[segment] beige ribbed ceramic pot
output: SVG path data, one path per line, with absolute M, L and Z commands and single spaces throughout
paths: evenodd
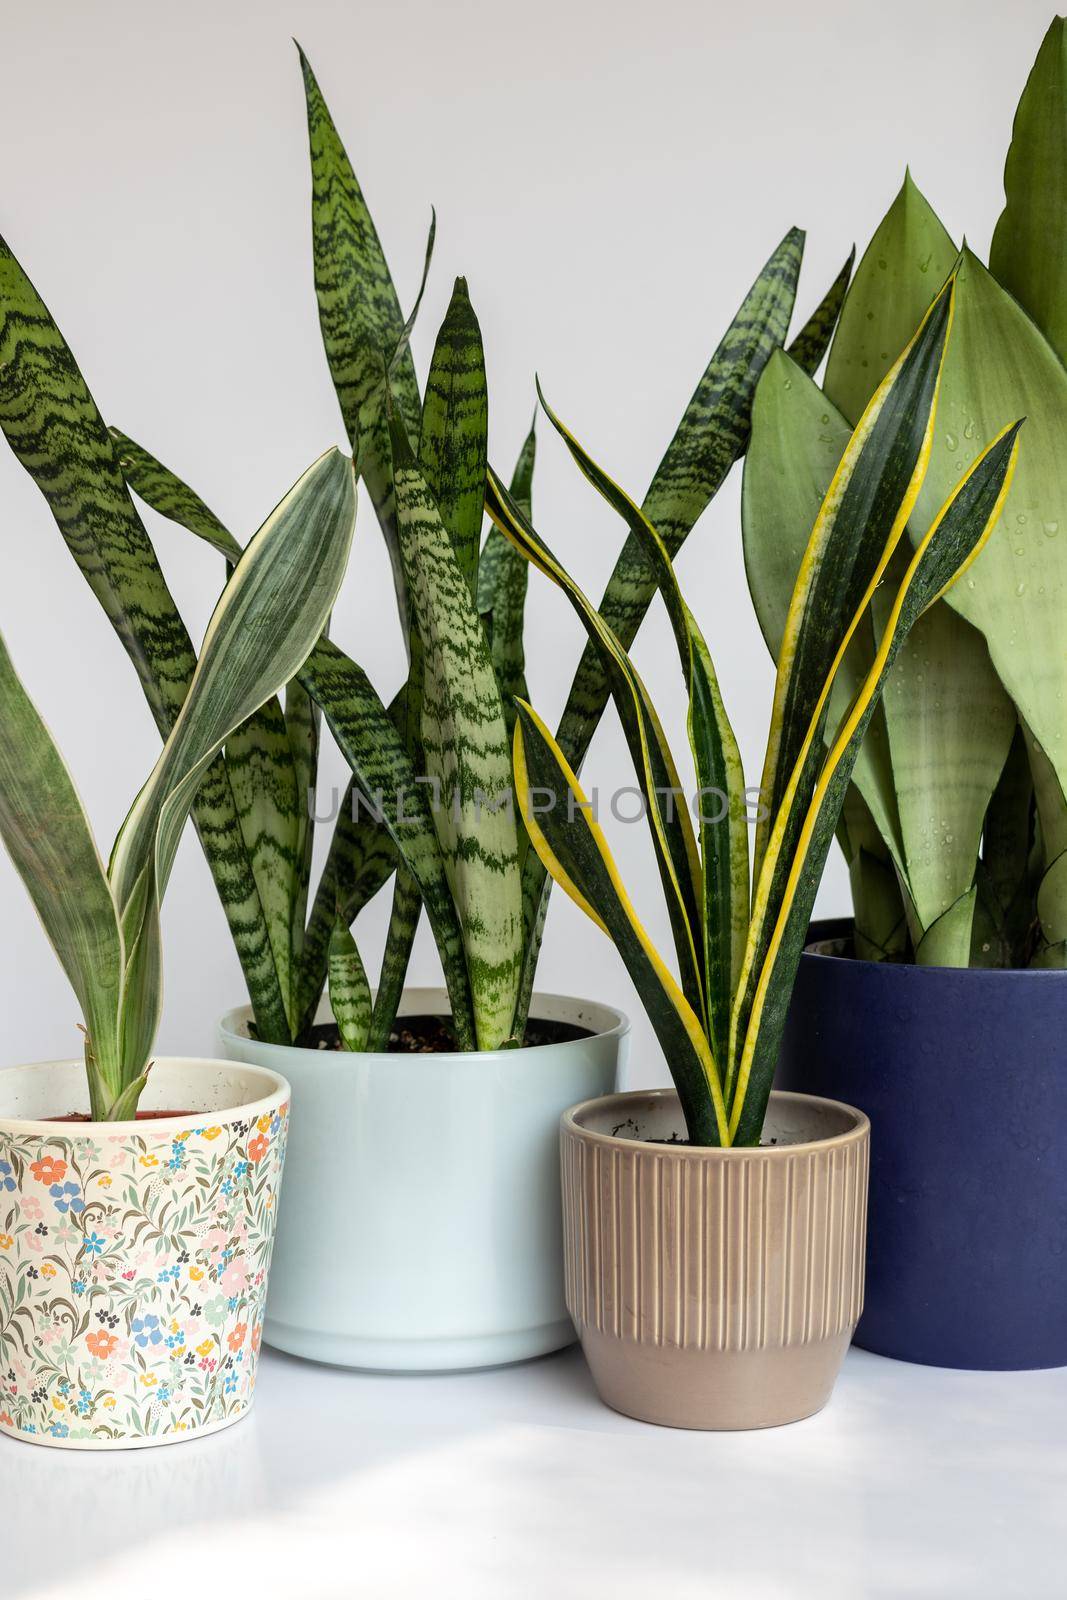
M 717 1430 L 768 1427 L 798 1420 L 822 1409 L 829 1397 L 862 1308 L 870 1125 L 862 1113 L 838 1102 L 792 1093 L 772 1093 L 761 1147 L 729 1149 L 689 1148 L 677 1096 L 672 1089 L 609 1096 L 585 1102 L 565 1114 L 561 1124 L 566 1300 L 600 1395 L 609 1406 L 638 1419 L 671 1426 Z

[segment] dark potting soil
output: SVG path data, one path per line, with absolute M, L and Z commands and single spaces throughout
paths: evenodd
M 135 1120 L 142 1121 L 160 1120 L 170 1118 L 191 1116 L 195 1114 L 192 1110 L 180 1110 L 163 1109 L 159 1110 L 137 1110 Z M 93 1120 L 88 1113 L 68 1113 L 63 1115 L 47 1117 L 38 1120 L 56 1123 L 89 1123 Z
M 456 1053 L 457 1047 L 448 1017 L 419 1014 L 397 1019 L 388 1042 L 388 1053 L 407 1054 L 441 1054 Z M 570 1023 L 531 1019 L 527 1025 L 521 1048 L 569 1042 L 593 1036 L 591 1030 Z M 325 1051 L 341 1051 L 340 1033 L 334 1022 L 315 1025 L 310 1029 L 302 1042 L 309 1048 Z

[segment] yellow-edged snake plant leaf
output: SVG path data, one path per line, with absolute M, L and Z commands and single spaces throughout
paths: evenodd
M 938 296 L 916 335 L 871 397 L 843 455 L 818 513 L 799 569 L 779 649 L 773 706 L 761 787 L 762 817 L 757 826 L 754 871 L 759 883 L 768 841 L 797 763 L 810 767 L 816 759 L 831 686 L 915 505 L 931 449 L 939 381 L 952 318 L 953 288 L 951 281 Z M 802 795 L 809 780 L 806 776 L 797 787 Z
M 472 593 L 425 479 L 411 453 L 402 424 L 392 420 L 393 473 L 399 542 L 414 623 L 422 649 L 421 740 L 427 775 L 438 786 L 433 818 L 461 920 L 479 1049 L 497 1049 L 511 1036 L 522 957 L 521 886 L 507 734 L 494 669 Z
M 691 1140 L 701 1145 L 726 1144 L 726 1118 L 719 1072 L 700 1021 L 637 918 L 591 804 L 549 730 L 527 703 L 518 703 L 514 756 L 517 799 L 535 850 L 552 877 L 613 942 L 637 990 L 672 1070 Z
M 792 595 L 816 515 L 833 480 L 852 430 L 833 404 L 784 352 L 775 352 L 762 375 L 754 401 L 752 436 L 745 459 L 742 489 L 742 531 L 747 579 L 758 622 L 773 660 L 777 664 Z M 885 859 L 887 850 L 903 871 L 904 862 L 883 711 L 880 706 L 872 721 L 855 767 L 854 782 L 864 799 L 846 807 L 842 820 L 843 846 L 851 869 L 861 847 Z M 858 868 L 854 878 L 856 923 L 869 922 L 884 933 L 897 925 L 904 910 L 897 890 L 895 911 L 889 907 L 892 876 Z M 873 634 L 869 618 L 862 621 L 835 678 L 828 721 L 834 727 L 873 660 Z M 863 806 L 860 836 L 851 836 L 847 820 Z M 867 909 L 862 894 L 868 884 L 883 904 Z M 862 823 L 873 821 L 886 844 L 876 844 Z
M 855 776 L 905 882 L 916 960 L 965 966 L 969 959 L 973 883 L 984 816 L 1008 752 L 1015 723 L 1015 712 L 992 665 L 983 639 L 943 604 L 924 616 L 899 654 L 895 671 L 871 730 Z M 827 371 L 826 395 L 854 423 L 893 353 L 904 346 L 926 311 L 931 296 L 956 259 L 955 244 L 909 175 L 866 251 L 847 296 Z M 946 362 L 942 417 L 952 402 L 948 389 L 952 351 Z M 879 772 L 888 778 L 891 792 L 872 790 L 871 777 Z M 877 625 L 882 599 L 876 598 L 872 614 Z
M 698 818 L 702 875 L 702 902 L 697 912 L 701 929 L 710 1044 L 717 1061 L 727 1057 L 731 1000 L 744 953 L 749 908 L 748 816 L 743 768 L 737 742 L 724 706 L 710 653 L 698 625 L 681 594 L 666 546 L 640 509 L 598 465 L 540 395 L 541 403 L 581 471 L 625 522 L 630 534 L 638 540 L 663 596 L 678 651 L 688 698 L 687 732 L 698 784 Z
M 601 655 L 604 673 L 609 681 L 641 790 L 665 897 L 681 976 L 681 987 L 695 1013 L 706 1023 L 707 1005 L 704 982 L 701 924 L 703 895 L 701 862 L 687 807 L 675 801 L 683 791 L 679 775 L 648 693 L 621 643 L 514 502 L 490 467 L 488 472 L 486 506 L 491 518 L 524 556 L 562 590 Z
M 800 829 L 791 848 L 788 874 L 775 907 L 771 937 L 765 941 L 754 910 L 752 943 L 759 951 L 758 980 L 736 1035 L 739 1045 L 735 1070 L 727 1092 L 732 1142 L 752 1145 L 759 1140 L 795 976 L 819 882 L 862 739 L 902 641 L 919 617 L 960 578 L 986 545 L 1005 504 L 1017 457 L 1020 422 L 1008 427 L 968 471 L 914 553 L 878 643 L 875 659 L 823 762 Z M 783 807 L 768 848 L 768 863 L 779 853 L 788 817 Z
M 803 233 L 795 227 L 786 234 L 752 285 L 704 371 L 642 502 L 642 511 L 658 531 L 673 559 L 735 462 L 742 456 L 748 442 L 751 403 L 756 384 L 771 351 L 785 343 L 792 314 L 803 248 Z M 571 766 L 579 770 L 612 688 L 599 648 L 590 642 L 585 646 L 558 728 L 559 744 Z M 636 539 L 628 537 L 605 589 L 598 612 L 626 650 L 632 643 L 655 592 L 655 582 Z M 544 919 L 546 876 L 536 855 L 528 855 L 523 870 L 523 907 L 526 930 L 526 950 L 519 1007 L 528 1006 Z
M 1067 19 L 1055 17 L 1047 31 L 1018 106 L 1004 174 L 1006 203 L 993 235 L 989 265 L 994 277 L 1026 310 L 1062 361 L 1067 361 L 1067 261 L 1062 245 L 1063 216 L 1067 213 Z
M 126 488 L 118 452 L 64 336 L 10 249 L 0 240 L 0 424 L 13 451 L 42 492 L 66 544 L 129 655 L 161 736 L 167 737 L 185 697 L 196 665 L 195 651 L 168 588 L 146 532 Z M 248 859 L 225 762 L 218 758 L 205 773 L 192 812 L 242 966 L 262 1037 L 288 1038 L 286 1008 L 254 875 Z

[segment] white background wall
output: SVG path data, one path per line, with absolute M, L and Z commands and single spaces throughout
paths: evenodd
M 422 373 L 456 273 L 466 274 L 487 344 L 493 460 L 507 473 L 532 413 L 535 367 L 550 398 L 602 462 L 640 496 L 710 353 L 760 264 L 792 222 L 809 230 L 799 306 L 806 316 L 855 240 L 862 249 L 908 164 L 951 230 L 984 252 L 1001 202 L 1001 172 L 1015 103 L 1051 13 L 1045 0 L 993 5 L 709 0 L 361 0 L 184 0 L 183 5 L 1 1 L 5 67 L 0 105 L 0 227 L 62 325 L 104 413 L 181 471 L 244 538 L 310 460 L 343 433 L 320 345 L 310 259 L 306 126 L 293 32 L 307 49 L 369 199 L 405 305 L 417 286 L 431 202 L 438 211 L 438 254 L 413 346 Z M 0 444 L 0 629 L 79 779 L 104 852 L 159 746 L 131 667 L 69 556 L 35 487 Z M 714 652 L 752 783 L 757 782 L 773 678 L 744 588 L 736 471 L 684 550 L 678 570 Z M 243 996 L 241 976 L 199 847 L 189 830 L 165 906 L 168 990 L 160 1049 L 212 1054 L 214 1019 Z M 76 1007 L 6 858 L 1 859 L 0 1059 L 7 1062 L 74 1053 Z M 619 545 L 619 530 L 543 426 L 534 497 L 537 524 L 587 587 L 598 594 Z M 636 1016 L 635 1079 L 660 1080 L 664 1065 L 613 950 L 557 893 L 540 970 L 541 986 L 613 999 Z M 389 696 L 403 670 L 380 535 L 366 508 L 334 632 Z M 536 704 L 555 721 L 580 647 L 577 623 L 561 598 L 534 574 L 529 604 L 529 679 Z M 154 518 L 149 525 L 178 601 L 197 640 L 222 582 L 218 558 Z M 670 638 L 657 606 L 636 652 L 680 740 L 683 711 Z M 657 934 L 666 935 L 645 832 L 614 828 L 620 859 Z M 603 790 L 632 781 L 613 713 L 607 718 L 585 772 Z M 835 852 L 821 892 L 820 910 L 847 909 L 846 875 Z M 384 896 L 360 921 L 360 944 L 373 962 L 384 938 Z M 436 981 L 433 942 L 420 938 L 413 978 Z M 325 782 L 342 782 L 341 763 L 330 754 Z

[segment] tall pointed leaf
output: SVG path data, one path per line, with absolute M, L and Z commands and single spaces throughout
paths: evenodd
M 857 612 L 862 614 L 905 527 L 919 491 L 930 454 L 938 385 L 952 316 L 952 283 L 936 299 L 921 327 L 870 400 L 845 451 L 815 521 L 790 602 L 779 653 L 772 717 L 761 788 L 765 817 L 757 829 L 755 868 L 758 877 L 770 830 L 803 747 L 821 692 L 833 675 L 831 669 L 847 624 Z
M 788 355 L 807 375 L 812 376 L 819 366 L 828 349 L 841 312 L 855 260 L 854 246 L 843 266 L 821 302 L 788 346 Z
M 988 540 L 1002 512 L 1017 458 L 1019 423 L 1007 429 L 970 470 L 930 528 L 913 557 L 895 599 L 870 672 L 837 733 L 819 775 L 791 856 L 789 874 L 776 911 L 773 931 L 761 959 L 759 979 L 748 1015 L 730 1105 L 730 1139 L 739 1144 L 758 1142 L 777 1059 L 788 1006 L 814 900 L 866 725 L 884 687 L 899 645 L 918 619 L 969 567 Z
M 118 1023 L 124 967 L 122 939 L 111 891 L 91 830 L 72 779 L 46 727 L 15 672 L 4 642 L 0 637 L 0 834 L 76 995 L 87 1030 L 87 1054 L 94 1113 L 98 1116 L 121 1090 L 121 1056 Z
M 527 562 L 500 530 L 493 524 L 482 549 L 478 575 L 478 606 L 488 637 L 510 741 L 514 729 L 516 697 L 528 698 L 525 671 L 524 626 L 529 567 Z M 532 520 L 532 482 L 536 450 L 535 424 L 532 423 L 517 460 L 509 487 L 510 496 L 527 518 Z
M 666 900 L 681 976 L 682 989 L 695 1013 L 705 1022 L 707 1011 L 702 954 L 701 918 L 703 897 L 701 864 L 687 808 L 676 801 L 685 792 L 648 693 L 617 637 L 509 496 L 490 467 L 486 507 L 492 519 L 527 559 L 561 588 L 601 656 L 638 777 Z
M 519 703 L 515 740 L 515 769 L 518 800 L 534 847 L 547 870 L 579 906 L 612 939 L 640 995 L 675 1078 L 692 1141 L 716 1146 L 728 1142 L 725 1110 L 718 1070 L 700 1022 L 637 918 L 589 800 L 545 724 L 525 702 Z
M 440 787 L 434 817 L 463 929 L 479 1049 L 496 1049 L 511 1035 L 522 949 L 521 895 L 507 736 L 494 671 L 473 598 L 433 499 L 411 453 L 402 427 L 395 420 L 392 428 L 393 468 L 399 537 L 413 618 L 424 649 L 421 726 L 427 773 Z
M 468 296 L 466 280 L 458 277 L 435 347 L 427 382 L 418 453 L 419 466 L 453 544 L 458 563 L 474 598 L 477 594 L 479 550 L 483 513 L 487 448 L 488 407 L 484 358 L 480 328 Z
M 74 358 L 51 314 L 7 246 L 0 240 L 0 424 L 14 452 L 44 494 L 66 544 L 133 661 L 158 729 L 166 736 L 184 700 L 195 664 L 194 651 L 124 482 L 117 451 Z M 194 805 L 194 818 L 222 902 L 264 1037 L 287 1037 L 285 1009 L 257 887 L 247 858 L 225 764 L 219 760 L 206 773 Z
M 637 538 L 661 591 L 674 634 L 689 701 L 687 729 L 698 783 L 702 879 L 695 921 L 701 930 L 707 1016 L 712 1054 L 719 1060 L 727 1060 L 731 998 L 740 971 L 748 923 L 749 898 L 747 797 L 739 749 L 723 703 L 711 657 L 697 623 L 681 595 L 669 555 L 658 533 L 627 494 L 598 466 L 540 396 L 543 406 L 583 474 L 625 521 L 631 535 Z
M 1067 20 L 1056 16 L 1049 26 L 1017 109 L 1004 175 L 1006 203 L 993 235 L 989 264 L 992 273 L 1030 315 L 1062 361 L 1067 361 L 1067 263 L 1058 243 L 1067 206 Z
M 153 862 L 160 895 L 164 892 L 182 826 L 204 769 L 229 736 L 281 684 L 295 675 L 330 613 L 346 567 L 353 533 L 355 497 L 350 461 L 332 449 L 311 466 L 250 541 L 210 621 L 188 694 L 152 773 L 130 811 L 116 842 L 109 873 L 121 913 L 131 904 L 143 872 Z
M 461 928 L 424 784 L 420 784 L 397 726 L 362 670 L 330 641 L 320 640 L 301 670 L 300 680 L 318 704 L 356 780 L 358 791 L 368 803 L 368 814 L 378 814 L 419 887 L 444 969 L 459 1048 L 475 1049 L 474 1015 Z

